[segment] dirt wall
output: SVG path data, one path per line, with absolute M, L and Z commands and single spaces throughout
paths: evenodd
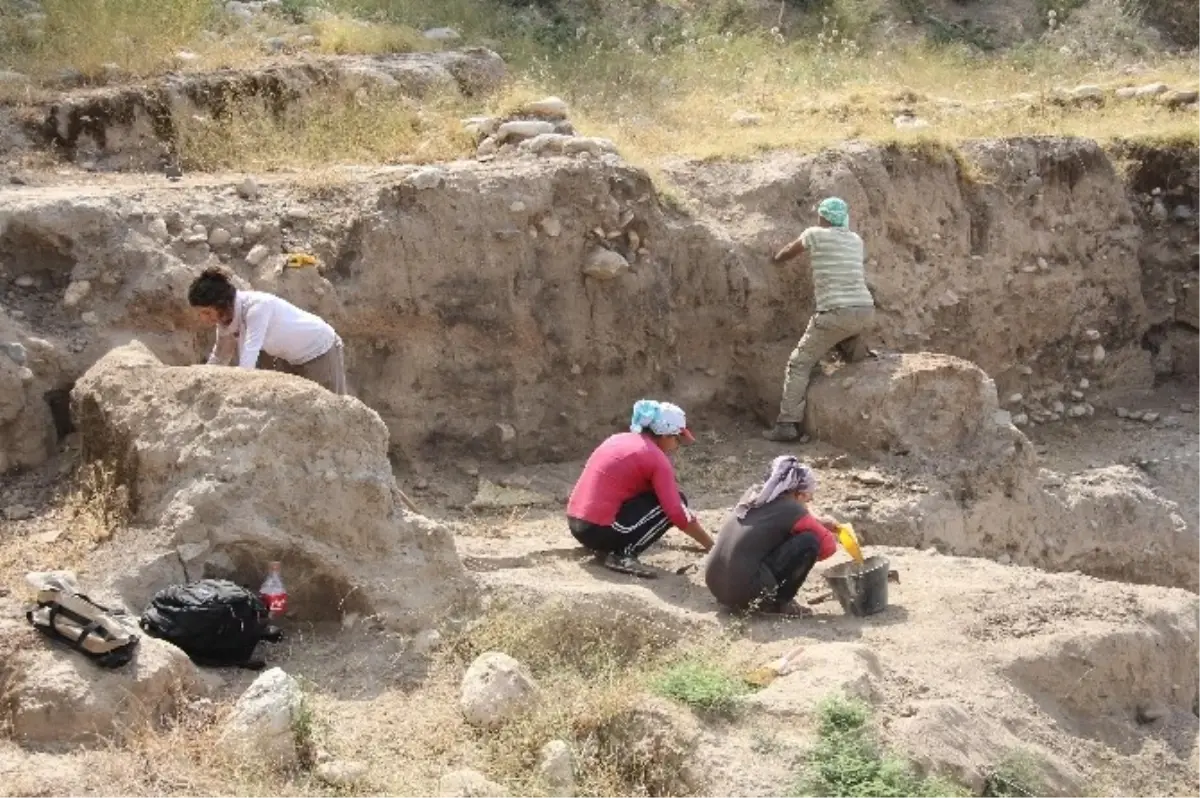
M 190 327 L 182 300 L 190 277 L 204 264 L 225 263 L 252 285 L 279 293 L 330 318 L 347 341 L 351 389 L 385 419 L 396 456 L 418 458 L 469 449 L 477 455 L 535 460 L 577 455 L 623 420 L 632 399 L 651 394 L 674 398 L 698 417 L 771 417 L 784 363 L 813 308 L 807 274 L 770 264 L 768 254 L 810 222 L 812 203 L 829 192 L 845 196 L 868 246 L 870 281 L 881 311 L 875 345 L 894 350 L 946 352 L 974 361 L 996 380 L 1001 397 L 1014 391 L 1048 400 L 1086 379 L 1097 403 L 1107 389 L 1146 384 L 1154 366 L 1146 337 L 1159 317 L 1148 308 L 1145 286 L 1168 283 L 1183 297 L 1196 272 L 1163 268 L 1153 241 L 1195 238 L 1193 218 L 1147 223 L 1113 161 L 1091 141 L 1032 140 L 974 142 L 959 157 L 948 152 L 857 146 L 809 157 L 778 155 L 748 164 L 677 164 L 668 175 L 690 198 L 687 210 L 662 205 L 647 174 L 615 159 L 536 159 L 357 172 L 346 182 L 316 188 L 263 180 L 257 199 L 241 198 L 234 183 L 212 180 L 150 189 L 119 181 L 92 188 L 27 188 L 0 194 L 0 333 L 24 352 L 15 377 L 27 400 L 1 430 L 9 467 L 34 462 L 53 436 L 45 394 L 64 387 L 113 344 L 138 336 L 170 363 L 198 362 L 207 349 L 210 332 Z M 311 251 L 322 260 L 319 268 L 283 268 L 283 251 Z

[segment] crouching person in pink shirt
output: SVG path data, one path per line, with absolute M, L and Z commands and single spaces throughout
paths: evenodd
M 630 431 L 610 436 L 594 450 L 572 492 L 567 509 L 569 530 L 578 542 L 595 552 L 606 554 L 604 565 L 612 570 L 645 578 L 653 578 L 656 572 L 641 565 L 637 558 L 673 526 L 682 530 L 708 551 L 713 547 L 713 540 L 687 506 L 686 499 L 680 491 L 669 455 L 678 449 L 682 441 L 693 442 L 694 438 L 687 427 L 684 411 L 674 404 L 641 399 L 634 405 Z
M 793 456 L 783 455 L 773 461 L 764 481 L 746 491 L 720 530 L 715 548 L 708 558 L 705 577 L 707 586 L 719 602 L 734 609 L 803 616 L 812 614 L 810 609 L 794 600 L 816 562 L 832 556 L 838 546 L 832 530 L 835 522 L 818 520 L 806 507 L 812 500 L 817 485 L 816 474 Z

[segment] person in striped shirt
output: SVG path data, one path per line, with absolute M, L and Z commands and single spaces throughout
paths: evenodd
M 775 254 L 773 261 L 781 264 L 803 254 L 810 263 L 815 295 L 815 313 L 810 319 L 804 334 L 791 354 L 786 369 L 780 411 L 773 428 L 764 432 L 764 437 L 777 443 L 799 440 L 806 407 L 806 396 L 812 371 L 829 351 L 837 348 L 847 362 L 859 361 L 869 354 L 863 336 L 873 324 L 875 314 L 873 297 L 867 287 L 864 272 L 864 245 L 860 236 L 849 229 L 849 210 L 846 201 L 836 197 L 828 197 L 818 205 L 818 226 L 808 228 L 796 239 Z

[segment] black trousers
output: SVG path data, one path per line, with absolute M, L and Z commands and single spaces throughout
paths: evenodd
M 815 534 L 807 532 L 792 535 L 768 554 L 759 567 L 758 579 L 760 587 L 762 609 L 773 609 L 781 607 L 794 599 L 815 564 L 819 550 L 819 542 Z
M 655 493 L 651 491 L 633 497 L 622 504 L 612 525 L 603 526 L 575 518 L 568 518 L 569 530 L 578 542 L 589 549 L 599 552 L 617 552 L 622 556 L 637 557 L 660 539 L 672 525 L 661 506 Z M 686 508 L 688 499 L 681 493 L 681 498 Z

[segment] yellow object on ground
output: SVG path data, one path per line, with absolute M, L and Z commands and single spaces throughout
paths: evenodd
M 290 253 L 287 257 L 287 266 L 293 268 L 297 268 L 316 265 L 318 261 L 314 256 L 306 253 Z
M 838 524 L 835 528 L 836 533 L 842 546 L 853 559 L 860 564 L 864 561 L 855 532 L 850 524 Z

